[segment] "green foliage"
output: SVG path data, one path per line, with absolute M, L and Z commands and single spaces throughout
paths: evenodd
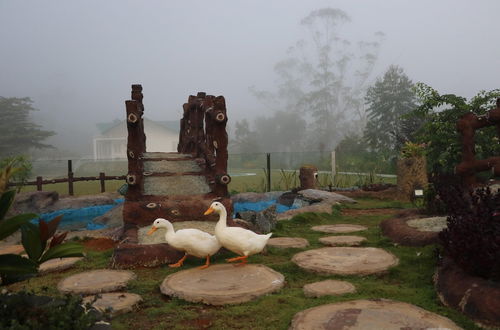
M 425 147 L 426 145 L 422 143 L 420 144 L 415 143 L 408 141 L 407 141 L 401 149 L 401 156 L 404 158 L 422 157 L 425 153 Z
M 11 180 L 19 184 L 18 192 L 24 182 L 26 182 L 31 174 L 32 169 L 32 165 L 26 156 L 20 155 L 5 158 L 0 161 L 0 172 L 9 172 L 8 177 L 7 183 Z
M 48 260 L 56 258 L 74 257 L 83 256 L 83 246 L 77 243 L 73 242 L 62 243 L 67 233 L 56 234 L 56 230 L 63 216 L 57 217 L 48 222 L 40 219 L 38 225 L 30 223 L 30 220 L 36 218 L 36 214 L 21 214 L 5 219 L 5 217 L 13 201 L 15 194 L 11 189 L 0 196 L 0 239 L 4 239 L 21 228 L 21 238 L 22 244 L 29 258 L 27 258 L 14 254 L 4 254 L 0 255 L 0 275 L 3 283 L 17 280 L 16 276 L 24 274 L 33 274 L 37 272 L 40 264 Z M 46 247 L 50 239 L 50 245 Z
M 496 98 L 500 97 L 500 90 L 482 91 L 475 96 L 469 101 L 462 97 L 451 94 L 440 95 L 437 91 L 422 83 L 416 83 L 416 91 L 421 103 L 410 116 L 425 119 L 425 123 L 417 133 L 416 142 L 425 143 L 427 150 L 426 154 L 428 167 L 433 171 L 452 173 L 456 165 L 460 162 L 461 148 L 458 133 L 456 129 L 456 124 L 460 117 L 470 112 L 481 116 L 494 106 Z M 475 144 L 476 158 L 481 159 L 498 155 L 500 151 L 497 134 L 494 127 L 488 127 L 476 131 L 475 138 Z
M 382 79 L 378 79 L 367 91 L 365 100 L 368 105 L 367 112 L 368 121 L 364 133 L 364 137 L 370 147 L 374 150 L 378 152 L 382 151 L 396 156 L 404 142 L 412 139 L 415 132 L 422 124 L 422 120 L 414 120 L 415 117 L 409 118 L 405 116 L 416 108 L 416 97 L 413 83 L 404 72 L 402 68 L 392 65 L 384 75 Z
M 63 298 L 54 298 L 46 296 L 39 296 L 26 292 L 22 291 L 17 293 L 0 294 L 0 328 L 12 330 L 35 329 L 66 329 L 85 330 L 89 328 L 96 322 L 98 313 L 86 313 L 86 308 L 90 308 L 89 304 L 84 308 L 82 305 L 82 298 L 78 296 L 67 295 Z
M 50 131 L 40 130 L 41 126 L 33 123 L 30 117 L 30 112 L 36 110 L 32 105 L 33 101 L 29 97 L 21 98 L 10 98 L 0 97 L 0 133 L 0 158 L 16 155 L 25 154 L 32 148 L 48 148 L 52 146 L 41 142 L 56 133 Z

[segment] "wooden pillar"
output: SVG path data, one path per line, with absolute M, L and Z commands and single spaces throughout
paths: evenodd
M 37 176 L 36 181 L 37 187 L 37 191 L 42 191 L 42 182 L 43 180 L 41 176 Z
M 316 189 L 317 187 L 316 182 L 318 169 L 313 165 L 305 165 L 300 168 L 299 174 L 300 186 L 300 190 L 309 189 Z
M 105 173 L 101 172 L 100 172 L 99 176 L 100 180 L 101 193 L 104 193 L 105 191 Z

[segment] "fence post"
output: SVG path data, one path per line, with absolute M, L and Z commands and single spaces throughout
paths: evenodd
M 74 195 L 73 182 L 72 161 L 73 160 L 68 160 L 68 192 L 70 196 L 72 196 Z
M 100 179 L 101 193 L 105 192 L 105 174 L 104 172 L 100 172 L 99 177 Z
M 42 191 L 42 178 L 41 176 L 37 176 L 36 180 L 37 190 L 38 191 Z
M 270 153 L 267 153 L 267 187 L 267 191 L 270 192 L 271 190 L 271 160 Z
M 331 167 L 332 179 L 336 174 L 336 155 L 335 151 L 332 151 L 331 154 Z

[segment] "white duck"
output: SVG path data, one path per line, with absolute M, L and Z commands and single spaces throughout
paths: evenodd
M 210 264 L 210 257 L 218 251 L 221 247 L 221 245 L 215 236 L 209 234 L 209 233 L 196 229 L 183 229 L 175 231 L 172 223 L 167 220 L 162 218 L 159 218 L 154 221 L 151 229 L 148 233 L 149 236 L 159 228 L 166 228 L 165 238 L 168 244 L 178 250 L 186 252 L 185 254 L 177 263 L 168 265 L 171 267 L 181 267 L 188 254 L 200 258 L 206 258 L 206 262 L 204 266 L 198 267 L 201 269 L 207 268 Z
M 215 234 L 221 245 L 231 251 L 241 256 L 228 259 L 226 260 L 230 262 L 241 260 L 240 266 L 246 264 L 248 256 L 259 253 L 263 250 L 272 234 L 261 235 L 257 234 L 252 231 L 239 227 L 227 227 L 227 212 L 223 204 L 219 202 L 213 202 L 209 208 L 204 214 L 207 215 L 215 212 L 219 214 L 219 220 L 216 225 L 215 230 Z

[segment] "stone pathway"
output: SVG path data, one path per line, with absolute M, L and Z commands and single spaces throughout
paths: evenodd
M 319 242 L 320 242 L 325 245 L 330 246 L 360 246 L 363 241 L 367 241 L 365 237 L 357 236 L 350 236 L 347 235 L 343 236 L 331 236 L 323 237 L 319 238 Z
M 194 268 L 177 272 L 166 277 L 161 284 L 160 289 L 163 294 L 180 298 L 192 302 L 201 302 L 207 304 L 213 305 L 236 304 L 252 300 L 262 295 L 276 291 L 282 288 L 284 284 L 284 276 L 268 267 L 258 264 L 250 264 L 243 266 L 236 266 L 228 264 L 217 264 L 205 269 Z
M 336 224 L 334 225 L 324 225 L 314 226 L 311 228 L 314 232 L 315 231 L 330 233 L 348 233 L 362 231 L 367 230 L 368 228 L 364 226 L 352 224 Z
M 332 304 L 323 305 L 308 309 L 298 313 L 293 318 L 290 329 L 295 330 L 304 329 L 341 329 L 345 330 L 352 329 L 392 329 L 396 330 L 405 329 L 447 329 L 451 330 L 460 329 L 456 324 L 447 318 L 441 316 L 430 312 L 410 304 L 389 300 L 381 299 L 379 300 L 358 300 Z
M 268 240 L 267 246 L 279 248 L 304 248 L 310 245 L 309 244 L 309 243 L 306 239 L 298 237 L 278 237 L 276 238 L 272 238 Z
M 383 272 L 389 268 L 398 264 L 398 258 L 382 249 L 369 247 L 364 248 L 360 247 L 325 247 L 301 252 L 293 256 L 292 261 L 300 267 L 306 270 L 318 273 L 325 274 L 356 275 L 365 275 Z
M 307 284 L 302 288 L 306 297 L 319 297 L 327 295 L 340 295 L 348 293 L 356 292 L 355 286 L 350 283 L 345 281 L 331 280 L 326 280 L 324 281 Z
M 79 261 L 83 259 L 83 257 L 70 257 L 68 258 L 62 258 L 52 259 L 45 262 L 40 265 L 39 270 L 39 275 L 43 275 L 51 272 L 62 271 L 68 269 L 72 267 Z
M 62 293 L 70 293 L 86 295 L 98 294 L 98 293 L 118 291 L 125 288 L 129 282 L 137 277 L 133 272 L 129 271 L 120 270 L 100 269 L 76 274 L 68 277 L 60 281 L 57 286 L 58 290 Z
M 130 312 L 136 309 L 139 303 L 143 300 L 141 296 L 136 294 L 131 293 L 117 292 L 110 293 L 106 293 L 100 294 L 96 296 L 88 296 L 83 299 L 83 304 L 91 303 L 93 307 L 102 312 L 104 312 L 109 309 L 111 309 L 111 317 Z

